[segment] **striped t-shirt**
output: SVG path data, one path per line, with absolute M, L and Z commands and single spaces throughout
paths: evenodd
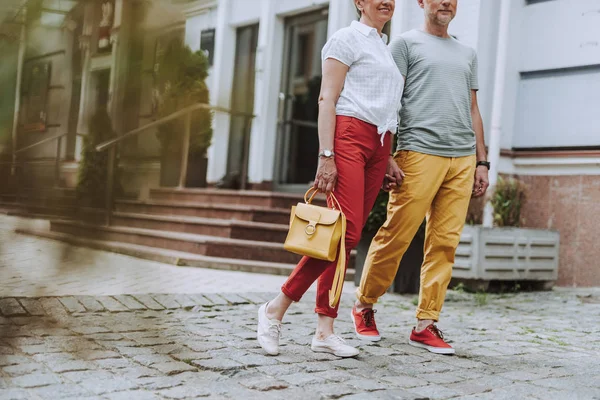
M 397 149 L 414 151 L 422 153 L 446 157 L 460 157 L 475 154 L 475 135 L 472 124 L 471 111 L 471 90 L 478 90 L 476 51 L 453 38 L 442 38 L 417 30 L 411 30 L 392 40 L 390 47 L 393 57 L 401 73 L 406 79 L 402 102 Z

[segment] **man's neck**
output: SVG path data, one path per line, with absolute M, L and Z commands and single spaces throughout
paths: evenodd
M 432 21 L 426 20 L 425 23 L 423 30 L 427 33 L 436 36 L 443 38 L 450 38 L 450 35 L 448 33 L 448 25 L 441 25 L 430 22 Z

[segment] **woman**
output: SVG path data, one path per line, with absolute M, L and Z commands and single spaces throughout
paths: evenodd
M 387 38 L 382 33 L 383 25 L 392 18 L 395 0 L 354 0 L 360 15 L 360 21 L 353 21 L 351 25 L 335 33 L 322 49 L 323 75 L 319 100 L 318 128 L 320 147 L 319 160 L 314 187 L 329 195 L 333 190 L 347 219 L 346 246 L 348 260 L 350 251 L 358 244 L 362 229 L 374 203 L 387 171 L 389 180 L 397 184 L 402 180 L 402 173 L 390 155 L 391 135 L 397 129 L 397 119 L 404 82 L 386 45 Z M 276 298 L 260 307 L 258 314 L 258 340 L 262 348 L 270 355 L 278 354 L 282 318 L 291 304 L 298 301 L 318 278 L 316 307 L 315 311 L 318 315 L 317 329 L 311 347 L 314 352 L 326 352 L 342 357 L 356 356 L 359 352 L 334 333 L 333 325 L 337 314 L 337 308 L 330 308 L 328 293 L 332 286 L 337 261 L 330 262 L 304 257 L 281 288 L 281 292 Z

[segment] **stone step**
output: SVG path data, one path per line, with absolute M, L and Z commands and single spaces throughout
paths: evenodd
M 280 224 L 289 224 L 290 208 L 274 208 L 237 204 L 218 204 L 202 203 L 167 201 L 148 201 L 126 200 L 117 200 L 115 206 L 117 212 L 145 214 L 148 215 L 173 215 L 234 220 L 262 222 Z
M 206 256 L 264 261 L 295 264 L 299 261 L 300 256 L 285 251 L 282 243 L 273 243 L 226 238 L 177 232 L 159 231 L 155 230 L 117 226 L 100 226 L 70 221 L 51 221 L 51 230 L 55 232 L 64 233 L 91 239 L 120 242 L 204 255 Z
M 18 233 L 37 236 L 69 243 L 74 245 L 112 252 L 163 263 L 181 266 L 188 266 L 224 270 L 230 270 L 288 276 L 294 268 L 295 264 L 278 263 L 263 261 L 213 257 L 164 249 L 119 242 L 90 239 L 68 234 L 42 230 L 28 229 L 18 229 Z M 349 268 L 346 275 L 346 280 L 351 282 L 354 278 L 354 270 Z
M 263 242 L 284 243 L 288 230 L 288 225 L 264 223 L 258 222 L 184 216 L 152 215 L 117 212 L 113 214 L 112 225 L 119 226 L 165 231 L 189 233 L 194 234 L 230 238 L 248 240 L 256 240 L 258 237 Z
M 149 198 L 154 201 L 165 200 L 180 202 L 187 202 L 215 204 L 234 204 L 258 206 L 264 207 L 289 209 L 294 205 L 303 200 L 303 194 L 260 191 L 244 191 L 213 189 L 185 189 L 163 188 L 158 188 L 149 190 Z M 320 194 L 319 198 L 315 198 L 315 204 L 324 205 L 325 201 L 324 196 Z

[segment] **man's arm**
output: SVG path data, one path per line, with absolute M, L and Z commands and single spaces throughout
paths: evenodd
M 476 157 L 477 161 L 487 161 L 487 155 L 485 143 L 483 123 L 479 109 L 477 99 L 477 91 L 472 89 L 471 112 L 472 122 L 476 140 Z M 477 166 L 475 174 L 475 178 L 473 190 L 473 197 L 479 197 L 484 195 L 489 185 L 488 174 L 488 168 L 485 166 Z

